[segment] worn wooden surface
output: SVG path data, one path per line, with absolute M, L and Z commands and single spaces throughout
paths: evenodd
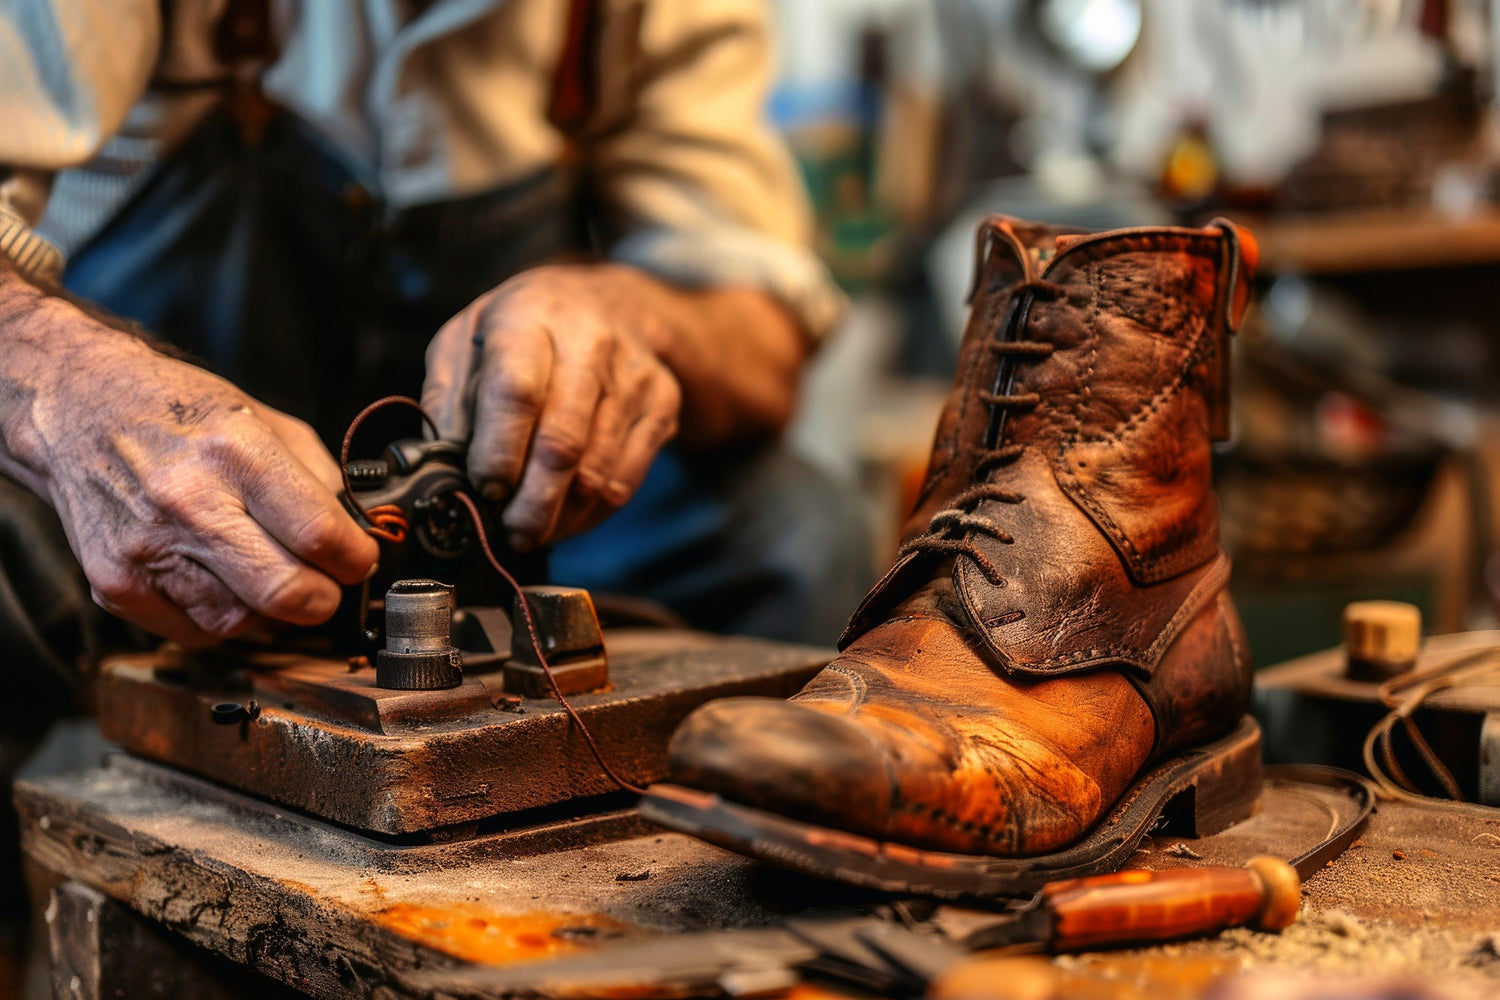
M 805 907 L 856 906 L 872 898 L 776 872 L 684 837 L 632 828 L 625 819 L 600 843 L 601 830 L 584 823 L 533 838 L 533 851 L 508 848 L 502 835 L 453 844 L 394 848 L 299 815 L 285 813 L 143 762 L 117 760 L 110 766 L 73 776 L 23 783 L 17 788 L 29 860 L 54 875 L 90 885 L 188 941 L 321 998 L 495 996 L 455 974 L 470 963 L 508 967 L 697 930 L 766 925 Z M 1244 929 L 1210 942 L 1129 953 L 1134 956 L 1202 953 L 1228 969 L 1243 964 L 1303 967 L 1346 958 L 1355 925 L 1373 941 L 1396 940 L 1358 958 L 1368 968 L 1396 960 L 1420 969 L 1500 977 L 1500 963 L 1487 963 L 1484 941 L 1500 924 L 1500 813 L 1383 805 L 1361 843 L 1308 885 L 1303 922 L 1278 938 Z M 1131 863 L 1153 868 L 1240 863 L 1258 853 L 1290 854 L 1324 835 L 1331 816 L 1317 796 L 1272 790 L 1258 816 L 1213 838 L 1193 842 L 1163 835 L 1149 840 Z M 1097 961 L 1124 962 L 1120 953 Z
M 292 1000 L 300 994 L 257 973 L 190 944 L 122 904 L 89 887 L 67 881 L 51 891 L 45 912 L 54 997 L 60 1000 Z

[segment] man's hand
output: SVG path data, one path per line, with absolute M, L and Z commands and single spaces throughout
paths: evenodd
M 339 505 L 339 469 L 307 425 L 255 401 L 227 382 L 189 364 L 166 357 L 140 339 L 97 323 L 60 298 L 10 294 L 0 315 L 0 388 L 0 467 L 52 502 L 100 606 L 153 632 L 193 646 L 237 634 L 261 618 L 306 625 L 324 622 L 338 606 L 340 583 L 356 583 L 370 571 L 378 548 Z
M 525 272 L 474 302 L 441 329 L 428 348 L 423 402 L 444 438 L 469 441 L 469 472 L 485 497 L 503 508 L 502 520 L 510 547 L 522 551 L 594 526 L 635 494 L 661 447 L 682 427 L 687 444 L 715 447 L 741 437 L 779 432 L 791 410 L 799 366 L 809 348 L 804 334 L 786 312 L 761 292 L 743 289 L 684 291 L 624 265 L 552 265 Z
M 502 507 L 508 545 L 520 552 L 594 525 L 627 501 L 639 487 L 661 447 L 676 434 L 682 397 L 678 380 L 659 357 L 654 344 L 663 338 L 662 323 L 642 302 L 631 302 L 615 276 L 585 267 L 551 267 L 524 273 L 474 302 L 440 330 L 428 348 L 423 403 L 445 438 L 469 441 L 469 472 L 486 499 Z

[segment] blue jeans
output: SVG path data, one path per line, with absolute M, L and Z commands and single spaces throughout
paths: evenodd
M 590 250 L 585 187 L 557 170 L 526 179 L 501 190 L 391 216 L 301 122 L 282 113 L 252 142 L 228 116 L 213 116 L 156 171 L 110 223 L 73 255 L 63 279 L 70 290 L 146 327 L 267 402 L 307 419 L 332 443 L 361 405 L 385 393 L 419 394 L 425 344 L 444 320 L 519 269 Z M 601 527 L 553 548 L 549 576 L 558 582 L 655 599 L 700 628 L 830 644 L 873 577 L 863 506 L 818 470 L 777 446 L 704 454 L 670 447 L 659 456 L 637 496 Z

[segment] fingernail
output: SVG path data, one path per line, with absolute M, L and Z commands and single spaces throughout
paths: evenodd
M 481 495 L 485 500 L 493 504 L 497 504 L 503 501 L 506 497 L 506 491 L 504 487 L 501 483 L 491 481 L 483 484 L 480 489 Z

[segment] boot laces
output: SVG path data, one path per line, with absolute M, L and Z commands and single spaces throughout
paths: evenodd
M 992 517 L 978 512 L 978 505 L 987 500 L 1017 505 L 1025 499 L 1024 495 L 984 480 L 997 468 L 1011 464 L 1026 451 L 1025 443 L 997 441 L 996 445 L 979 452 L 974 470 L 975 484 L 958 494 L 948 506 L 936 512 L 930 519 L 926 531 L 902 544 L 899 551 L 901 556 L 916 552 L 934 552 L 966 557 L 975 563 L 993 584 L 1001 581 L 1000 569 L 980 548 L 973 536 L 977 534 L 992 538 L 1003 544 L 1012 544 L 1016 540 Z M 990 340 L 984 347 L 1002 359 L 1012 359 L 1012 363 L 1039 361 L 1050 356 L 1054 349 L 1052 344 L 1032 340 Z M 1037 393 L 1014 394 L 984 391 L 977 394 L 996 413 L 1035 409 L 1041 400 Z M 1013 296 L 1031 295 L 1051 301 L 1063 296 L 1066 290 L 1057 283 L 1040 279 L 1031 279 L 1016 285 Z

